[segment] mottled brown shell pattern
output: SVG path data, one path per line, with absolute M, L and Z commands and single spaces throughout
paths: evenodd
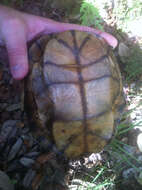
M 103 149 L 103 148 L 111 138 L 114 130 L 115 121 L 120 118 L 121 109 L 124 105 L 124 100 L 122 90 L 122 84 L 121 75 L 115 58 L 110 48 L 104 40 L 90 33 L 75 31 L 68 31 L 51 36 L 46 36 L 41 38 L 33 44 L 29 51 L 30 61 L 30 73 L 27 79 L 26 86 L 27 86 L 26 99 L 30 100 L 29 103 L 32 108 L 34 120 L 39 127 L 38 133 L 46 134 L 49 139 L 54 142 L 60 151 L 64 152 L 65 155 L 70 158 L 75 158 L 84 154 L 87 153 L 97 152 Z M 53 121 L 53 125 L 48 121 Z

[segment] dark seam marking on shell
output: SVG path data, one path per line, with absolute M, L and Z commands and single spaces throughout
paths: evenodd
M 103 75 L 103 76 L 96 78 L 89 79 L 87 80 L 83 80 L 84 84 L 85 83 L 91 82 L 97 80 L 95 81 L 100 80 L 107 78 L 111 78 L 117 82 L 118 83 L 120 82 L 116 79 L 118 78 L 116 78 L 111 75 Z M 60 84 L 58 85 L 63 84 L 75 84 L 73 85 L 79 84 L 78 81 L 60 81 L 56 82 L 52 82 L 48 83 L 48 86 L 56 85 Z
M 64 153 L 67 148 L 68 150 L 68 148 L 73 142 L 77 137 L 79 135 L 71 135 L 71 136 L 68 140 L 68 142 L 64 145 L 60 151 L 62 153 Z
M 90 40 L 89 34 L 88 37 L 87 35 L 81 44 L 79 48 L 79 52 L 83 51 L 82 50 L 82 49 L 87 42 L 89 40 Z
M 104 55 L 99 58 L 95 61 L 89 63 L 85 65 L 80 65 L 80 67 L 79 65 L 80 69 L 84 69 L 83 68 L 91 66 L 95 64 L 101 63 L 104 59 L 108 58 L 108 57 L 107 53 L 106 55 Z M 70 65 L 72 66 L 64 65 L 59 65 L 55 63 L 50 61 L 46 61 L 45 64 L 52 65 L 57 67 L 68 68 L 75 68 L 79 66 L 77 65 Z
M 107 57 L 108 59 L 108 55 L 106 54 L 102 56 L 95 61 L 94 61 L 82 66 L 83 68 L 86 67 L 92 66 L 92 65 L 100 63 L 106 59 Z
M 107 109 L 97 114 L 92 115 L 87 117 L 87 121 L 88 120 L 95 118 L 98 119 L 96 118 L 100 117 L 108 112 L 112 111 L 112 108 L 109 106 Z M 64 123 L 69 122 L 80 121 L 84 119 L 81 118 L 77 118 L 73 120 L 68 120 L 70 119 L 67 120 L 63 119 L 65 120 L 61 119 L 57 119 L 54 121 L 58 122 L 56 121 L 62 122 L 66 122 Z
M 56 40 L 61 44 L 67 48 L 74 54 L 74 52 L 73 48 L 68 45 L 64 40 L 60 39 Z
M 88 148 L 88 146 L 86 137 L 87 127 L 87 106 L 86 95 L 84 86 L 83 77 L 82 75 L 80 66 L 81 66 L 79 55 L 79 50 L 77 44 L 76 37 L 75 33 L 76 35 L 75 31 L 71 31 L 72 36 L 73 38 L 74 50 L 74 54 L 76 61 L 76 62 L 79 67 L 77 67 L 78 78 L 79 80 L 80 93 L 82 105 L 83 117 L 83 123 L 82 121 L 83 129 L 83 133 L 84 137 L 83 135 L 84 141 L 84 148 L 83 152 L 87 152 Z M 87 42 L 86 39 L 85 42 Z M 85 45 L 85 44 L 86 43 L 82 44 Z
M 112 138 L 107 138 L 106 136 L 102 136 L 98 134 L 100 133 L 97 134 L 96 132 L 88 131 L 87 135 L 88 134 L 92 134 L 90 135 L 95 136 L 101 138 L 103 140 L 107 141 L 111 139 Z

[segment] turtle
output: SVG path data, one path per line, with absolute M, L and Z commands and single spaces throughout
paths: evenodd
M 25 102 L 26 108 L 30 113 L 30 117 L 34 125 L 33 129 L 38 137 L 43 135 L 48 139 L 50 143 L 56 145 L 57 149 L 68 158 L 71 159 L 77 158 L 90 153 L 99 152 L 110 142 L 115 131 L 116 126 L 119 121 L 125 106 L 125 100 L 123 94 L 123 89 L 122 78 L 116 58 L 111 47 L 107 44 L 105 40 L 99 36 L 91 33 L 73 30 L 55 34 L 43 36 L 36 40 L 29 49 L 29 57 L 30 71 L 27 78 L 25 80 Z

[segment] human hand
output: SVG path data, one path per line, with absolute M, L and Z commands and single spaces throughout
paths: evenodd
M 70 30 L 75 30 L 86 31 L 94 33 L 104 38 L 110 46 L 111 45 L 114 49 L 117 45 L 117 40 L 111 35 L 107 33 L 99 31 L 99 30 L 85 26 L 82 26 L 74 24 L 63 23 L 57 22 L 53 20 L 42 17 L 32 15 L 17 11 L 11 8 L 10 8 L 0 5 L 0 45 L 2 45 L 6 46 L 6 47 L 8 54 L 11 73 L 13 77 L 14 78 L 18 80 L 23 79 L 26 75 L 28 72 L 28 63 L 27 46 L 27 42 L 31 40 L 40 34 L 41 35 L 60 32 Z

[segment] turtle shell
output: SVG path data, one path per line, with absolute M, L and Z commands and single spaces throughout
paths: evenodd
M 113 134 L 116 121 L 119 119 L 124 105 L 124 100 L 122 90 L 122 82 L 119 68 L 111 49 L 103 39 L 90 33 L 77 31 L 67 31 L 54 35 L 42 37 L 33 44 L 29 51 L 30 69 L 29 77 L 27 77 L 25 87 L 26 87 L 25 98 L 28 109 L 32 113 L 31 117 L 37 126 L 36 130 L 38 135 L 45 135 L 52 143 L 56 144 L 57 148 L 69 158 L 76 158 L 86 153 L 99 152 L 110 140 Z

